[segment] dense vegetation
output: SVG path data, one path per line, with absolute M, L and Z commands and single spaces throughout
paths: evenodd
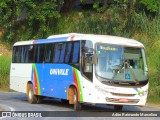
M 7 56 L 1 55 L 0 58 L 0 90 L 3 89 L 4 90 L 8 90 L 9 88 L 9 78 L 10 64 L 11 58 Z
M 18 41 L 30 39 L 45 38 L 50 35 L 63 33 L 74 32 L 86 33 L 103 34 L 122 36 L 136 39 L 140 41 L 145 45 L 148 57 L 150 89 L 149 90 L 149 102 L 160 102 L 160 62 L 159 64 L 160 56 L 160 1 L 158 0 L 104 0 L 103 4 L 99 3 L 99 0 L 95 0 L 95 3 L 91 7 L 84 4 L 85 0 L 81 0 L 83 6 L 77 10 L 71 9 L 76 0 L 68 0 L 69 3 L 66 3 L 66 0 L 58 0 L 51 0 L 47 2 L 44 0 L 37 1 L 27 0 L 0 0 L 0 17 L 1 15 L 0 24 L 0 30 L 4 35 L 0 38 L 3 42 L 12 44 L 16 41 Z M 4 70 L 1 66 L 0 71 L 1 74 L 1 70 L 2 68 L 4 73 L 4 78 L 1 77 L 0 80 L 8 79 L 9 67 L 6 67 Z M 0 55 L 0 62 L 4 59 Z M 60 6 L 62 6 L 60 10 Z M 6 63 L 8 66 L 10 65 Z M 0 85 L 2 85 L 1 81 Z

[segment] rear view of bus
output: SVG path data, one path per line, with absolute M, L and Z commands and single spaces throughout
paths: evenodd
M 103 35 L 93 35 L 87 34 L 69 33 L 71 34 L 55 35 L 51 36 L 46 39 L 41 39 L 33 41 L 28 41 L 18 42 L 14 44 L 13 51 L 13 57 L 11 65 L 10 78 L 10 88 L 16 91 L 26 93 L 28 97 L 28 101 L 33 104 L 34 103 L 38 103 L 42 98 L 47 97 L 58 98 L 63 100 L 67 100 L 69 104 L 73 104 L 75 110 L 79 110 L 84 103 L 94 104 L 113 105 L 116 110 L 122 110 L 124 105 L 133 105 L 144 106 L 147 100 L 148 88 L 149 83 L 148 80 L 148 70 L 145 52 L 145 49 L 142 43 L 127 38 Z

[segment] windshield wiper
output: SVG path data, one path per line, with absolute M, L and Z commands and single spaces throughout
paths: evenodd
M 113 84 L 126 85 L 139 85 L 139 82 L 135 81 L 131 81 L 121 80 L 110 80 L 108 81 L 102 81 L 102 83 L 106 83 L 107 84 L 108 83 Z
M 127 84 L 134 85 L 138 85 L 140 83 L 137 81 L 120 81 L 119 84 Z

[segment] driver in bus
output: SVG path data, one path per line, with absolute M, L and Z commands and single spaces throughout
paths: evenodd
M 130 65 L 130 61 L 128 60 L 126 60 L 124 64 L 124 65 L 123 69 L 125 66 L 126 70 L 127 68 L 131 69 L 134 68 Z

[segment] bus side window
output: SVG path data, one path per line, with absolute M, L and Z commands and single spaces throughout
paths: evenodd
M 72 60 L 72 63 L 79 63 L 79 53 L 80 43 L 78 42 L 74 42 L 74 48 Z
M 64 62 L 65 51 L 66 47 L 66 43 L 63 43 L 61 47 L 60 58 L 59 57 L 59 62 L 62 63 Z
M 24 63 L 29 63 L 29 54 L 30 46 L 26 45 L 28 46 L 23 47 L 25 48 L 25 51 L 23 55 L 24 55 Z
M 60 53 L 60 49 L 61 49 L 59 44 L 57 43 L 55 44 L 54 55 L 54 63 L 58 63 L 59 61 Z
M 54 44 L 46 44 L 45 47 L 45 63 L 51 63 L 52 61 L 54 48 Z
M 12 62 L 15 63 L 20 63 L 21 61 L 21 47 L 19 46 L 15 46 L 13 49 L 13 55 Z
M 22 46 L 21 59 L 21 63 L 26 63 L 27 61 L 26 60 L 28 56 L 28 50 L 27 52 L 28 48 L 27 50 L 28 46 Z
M 28 63 L 33 63 L 34 61 L 34 49 L 33 45 L 30 45 L 28 51 Z
M 70 57 L 71 57 L 71 53 L 72 43 L 70 42 L 66 44 L 66 48 L 65 57 L 65 63 L 69 63 Z
M 44 45 L 35 45 L 35 63 L 43 63 L 44 57 Z
M 12 63 L 16 63 L 16 47 L 14 45 L 13 49 L 12 58 Z

